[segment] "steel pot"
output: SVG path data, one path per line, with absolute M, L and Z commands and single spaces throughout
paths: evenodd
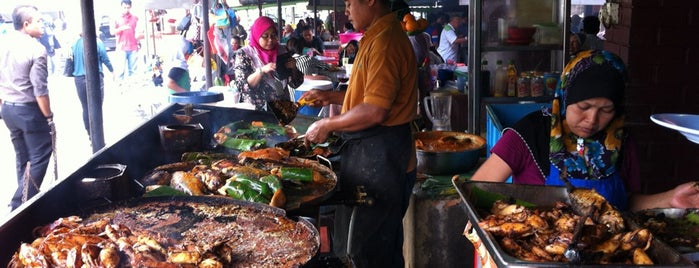
M 197 151 L 201 150 L 202 146 L 202 142 L 203 128 L 201 124 L 172 124 L 170 125 L 160 125 L 159 127 L 160 139 L 162 147 L 167 151 L 172 152 Z
M 120 200 L 128 197 L 129 189 L 129 178 L 125 174 L 126 166 L 121 164 L 103 164 L 88 172 L 79 182 L 81 191 L 86 196 L 87 200 L 99 199 L 116 200 Z
M 480 157 L 481 149 L 485 148 L 485 138 L 476 135 L 459 132 L 443 131 L 429 131 L 415 133 L 417 158 L 417 170 L 421 173 L 433 175 L 453 175 L 468 172 L 476 166 Z

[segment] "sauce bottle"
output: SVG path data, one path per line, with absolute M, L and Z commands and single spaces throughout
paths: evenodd
M 506 89 L 507 83 L 507 71 L 505 67 L 502 63 L 502 60 L 497 60 L 496 63 L 496 68 L 494 81 L 493 86 L 493 96 L 496 97 L 503 97 L 506 95 L 507 87 Z
M 517 92 L 516 88 L 517 80 L 517 70 L 514 64 L 514 60 L 510 60 L 507 69 L 507 95 L 508 97 L 512 97 L 516 96 L 516 92 Z

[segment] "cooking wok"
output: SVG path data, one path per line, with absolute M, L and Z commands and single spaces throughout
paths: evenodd
M 202 254 L 202 257 L 212 254 L 227 267 L 298 267 L 306 263 L 317 253 L 320 243 L 318 231 L 312 224 L 301 218 L 295 221 L 286 217 L 284 210 L 261 204 L 218 197 L 186 196 L 160 197 L 138 198 L 84 210 L 78 214 L 83 220 L 83 226 L 109 219 L 111 226 L 121 226 L 120 229 L 126 228 L 139 237 L 154 237 L 166 251 L 168 255 L 185 250 Z M 80 234 L 80 229 L 76 228 L 76 234 Z M 53 246 L 60 249 L 60 244 Z
M 286 166 L 311 168 L 321 173 L 326 180 L 322 182 L 315 182 L 307 186 L 292 188 L 294 187 L 284 188 L 284 191 L 287 197 L 287 202 L 285 207 L 287 211 L 297 209 L 304 206 L 316 205 L 323 201 L 327 200 L 333 193 L 337 184 L 337 175 L 333 170 L 317 161 L 296 157 L 290 157 L 286 161 L 264 160 L 260 159 L 256 160 L 250 160 L 250 164 L 259 166 L 272 165 L 282 165 Z
M 333 170 L 317 161 L 296 157 L 290 157 L 280 161 L 264 159 L 247 159 L 244 164 L 257 169 L 270 170 L 274 167 L 283 166 L 309 168 L 318 172 L 322 175 L 323 180 L 297 185 L 289 186 L 285 185 L 283 190 L 286 196 L 286 203 L 284 207 L 287 211 L 297 209 L 306 206 L 316 205 L 330 197 L 334 191 L 337 184 L 337 176 Z M 158 184 L 159 185 L 166 185 L 170 183 L 168 178 L 166 183 L 159 179 L 169 177 L 162 173 L 171 173 L 177 171 L 190 171 L 194 166 L 195 162 L 178 162 L 157 167 L 141 178 L 140 183 L 146 186 Z

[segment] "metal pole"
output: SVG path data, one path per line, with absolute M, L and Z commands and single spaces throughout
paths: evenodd
M 202 38 L 204 46 L 204 56 L 203 54 L 206 74 L 205 72 L 206 85 L 204 91 L 208 91 L 209 88 L 213 86 L 213 81 L 211 61 L 211 45 L 209 42 L 207 33 L 209 29 L 209 10 L 211 7 L 209 4 L 209 0 L 202 0 L 202 23 L 203 25 Z
M 100 83 L 99 64 L 97 50 L 97 40 L 95 23 L 94 18 L 94 5 L 93 0 L 81 0 L 82 18 L 83 27 L 82 32 L 82 36 L 84 48 L 84 65 L 86 77 L 87 95 L 87 102 L 89 122 L 89 134 L 91 139 L 93 154 L 105 146 L 104 138 L 102 105 L 101 105 L 103 97 L 100 87 Z
M 313 10 L 314 18 L 312 26 L 313 27 L 313 31 L 315 34 L 315 36 L 319 36 L 320 34 L 317 30 L 317 24 L 316 26 L 318 19 L 318 0 L 313 0 Z
M 258 17 L 261 17 L 263 15 L 262 13 L 263 3 L 262 5 L 262 0 L 258 0 Z
M 282 30 L 284 26 L 284 24 L 282 21 L 282 0 L 277 0 L 277 12 L 278 24 L 278 28 L 279 40 L 281 41 Z

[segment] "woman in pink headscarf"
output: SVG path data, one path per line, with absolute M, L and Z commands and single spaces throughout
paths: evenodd
M 241 97 L 237 101 L 253 104 L 257 110 L 267 110 L 266 101 L 277 100 L 291 100 L 291 94 L 289 87 L 296 88 L 303 83 L 303 75 L 296 67 L 295 60 L 287 53 L 286 48 L 279 43 L 279 34 L 273 20 L 268 17 L 258 17 L 250 28 L 249 44 L 235 52 L 234 59 L 235 84 Z

